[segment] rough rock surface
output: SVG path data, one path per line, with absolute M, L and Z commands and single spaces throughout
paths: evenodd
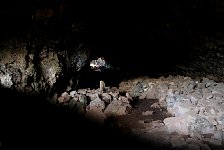
M 0 46 L 0 84 L 4 87 L 18 90 L 26 93 L 33 94 L 38 94 L 49 93 L 53 89 L 60 87 L 60 85 L 62 89 L 64 85 L 61 84 L 62 80 L 67 83 L 70 79 L 69 73 L 71 74 L 78 73 L 82 68 L 85 64 L 89 56 L 89 50 L 82 45 L 78 45 L 76 49 L 72 50 L 73 49 L 67 50 L 66 46 L 60 49 L 61 42 L 58 40 L 45 41 L 45 42 L 35 39 L 31 42 L 22 41 L 18 39 L 13 40 L 9 40 L 1 41 Z M 65 77 L 68 80 L 64 80 Z M 73 70 L 72 72 L 68 70 Z
M 164 136 L 168 135 L 171 137 L 170 141 L 171 147 L 175 148 L 192 149 L 211 149 L 215 148 L 222 149 L 223 147 L 223 140 L 222 136 L 224 131 L 223 130 L 223 120 L 224 108 L 223 110 L 224 94 L 223 90 L 224 88 L 224 84 L 215 81 L 204 77 L 202 80 L 193 79 L 189 77 L 181 76 L 171 76 L 171 75 L 167 77 L 153 78 L 142 77 L 127 81 L 121 82 L 119 89 L 123 92 L 133 93 L 131 95 L 140 99 L 156 99 L 159 101 L 151 105 L 151 107 L 158 108 L 165 108 L 172 117 L 168 117 L 163 120 L 164 125 L 159 127 L 158 131 L 152 130 L 152 128 L 148 129 L 144 129 L 144 133 L 153 132 L 164 131 Z M 142 123 L 147 127 L 150 125 L 144 121 Z M 190 139 L 186 140 L 186 136 L 190 137 Z M 142 115 L 146 114 L 142 111 Z
M 70 91 L 70 95 L 68 92 L 64 92 L 58 96 L 53 97 L 54 100 L 50 100 L 56 102 L 54 103 L 64 107 L 69 107 L 69 108 L 74 110 L 80 112 L 80 114 L 84 115 L 88 118 L 98 123 L 103 124 L 106 119 L 113 116 L 123 116 L 127 114 L 131 113 L 132 107 L 129 103 L 133 101 L 129 95 L 130 94 L 125 94 L 128 96 L 121 96 L 118 89 L 114 87 L 112 88 L 106 87 L 107 91 L 101 92 L 100 93 L 100 89 L 92 89 L 94 90 L 86 89 L 79 89 L 76 91 Z
M 206 149 L 223 148 L 224 120 L 223 118 L 224 110 L 222 105 L 224 100 L 224 94 L 221 89 L 224 89 L 224 84 L 216 82 L 207 78 L 204 78 L 200 81 L 189 77 L 179 76 L 170 76 L 166 78 L 163 77 L 159 78 L 142 78 L 121 82 L 119 89 L 115 87 L 111 88 L 107 86 L 102 94 L 99 89 L 80 89 L 77 91 L 65 92 L 55 98 L 55 102 L 58 104 L 69 108 L 75 110 L 84 115 L 88 118 L 102 125 L 111 117 L 121 117 L 134 113 L 135 108 L 133 105 L 133 100 L 142 97 L 139 100 L 147 102 L 145 98 L 153 92 L 153 97 L 147 97 L 152 98 L 150 104 L 144 105 L 145 108 L 148 105 L 147 109 L 141 111 L 139 115 L 143 117 L 137 120 L 128 120 L 130 128 L 133 126 L 130 133 L 137 136 L 137 140 L 143 140 L 141 139 L 157 142 L 160 138 L 160 146 L 157 145 L 155 148 L 161 148 L 165 146 L 176 149 Z M 167 112 L 167 117 L 164 119 L 149 120 L 143 118 L 152 118 L 158 114 L 158 110 Z M 140 128 L 132 125 L 141 126 Z M 126 91 L 126 94 L 120 94 Z

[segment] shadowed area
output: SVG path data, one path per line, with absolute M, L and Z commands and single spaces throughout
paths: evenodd
M 40 97 L 29 96 L 6 89 L 1 87 L 0 94 L 1 94 L 0 107 L 1 128 L 0 133 L 1 148 L 12 149 L 29 149 L 38 148 L 42 149 L 49 148 L 55 148 L 64 149 L 77 148 L 81 147 L 84 149 L 94 148 L 101 149 L 105 149 L 105 147 L 116 148 L 128 148 L 134 146 L 140 143 L 127 135 L 123 134 L 119 128 L 114 128 L 107 126 L 102 126 L 93 122 L 87 120 L 83 117 L 65 108 L 58 107 L 54 105 L 49 104 L 44 97 L 38 96 Z M 138 147 L 144 148 L 144 144 L 138 145 Z M 155 142 L 150 144 L 156 144 Z

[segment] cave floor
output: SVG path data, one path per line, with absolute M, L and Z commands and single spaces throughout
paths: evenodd
M 129 80 L 122 81 L 119 85 L 119 87 L 104 87 L 104 90 L 87 88 L 64 92 L 56 97 L 56 102 L 62 106 L 68 107 L 98 124 L 111 128 L 119 129 L 123 135 L 131 138 L 131 140 L 143 143 L 147 148 L 147 146 L 153 149 L 163 149 L 167 148 L 172 149 L 185 149 L 189 150 L 194 149 L 202 150 L 217 149 L 219 150 L 224 149 L 223 145 L 224 137 L 224 121 L 223 116 L 224 112 L 223 108 L 224 102 L 224 84 L 204 77 L 200 79 L 192 79 L 191 77 L 179 76 L 171 76 L 165 77 L 163 76 L 159 78 L 155 78 L 141 77 Z
M 114 124 L 120 128 L 124 130 L 123 131 L 128 133 L 129 131 L 134 130 L 132 131 L 144 129 L 151 127 L 151 124 L 148 123 L 151 123 L 153 121 L 161 122 L 166 118 L 172 116 L 163 108 L 152 107 L 150 106 L 154 104 L 159 100 L 153 99 L 144 99 L 142 100 L 137 100 L 137 102 L 136 103 L 132 105 L 133 109 L 131 113 L 124 116 L 117 116 L 113 118 L 113 120 L 112 124 Z

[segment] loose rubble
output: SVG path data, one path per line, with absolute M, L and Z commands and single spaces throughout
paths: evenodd
M 122 82 L 120 83 L 119 88 L 113 87 L 105 87 L 105 89 L 102 93 L 99 89 L 79 89 L 76 93 L 76 91 L 62 93 L 57 99 L 57 103 L 65 106 L 69 105 L 69 108 L 78 110 L 83 114 L 101 124 L 109 117 L 114 116 L 124 116 L 131 113 L 134 108 L 131 106 L 134 99 L 156 99 L 159 100 L 150 106 L 155 109 L 166 110 L 170 117 L 160 120 L 148 122 L 140 119 L 138 123 L 145 124 L 145 129 L 137 130 L 133 129 L 133 133 L 144 137 L 144 134 L 149 134 L 158 135 L 155 133 L 159 133 L 169 137 L 168 140 L 172 148 L 182 147 L 188 149 L 211 149 L 214 147 L 222 149 L 223 148 L 224 130 L 224 84 L 216 82 L 207 78 L 200 80 L 193 79 L 189 77 L 179 76 L 171 76 L 167 77 L 162 77 L 155 79 L 144 77 Z M 141 112 L 143 116 L 153 116 L 154 112 L 149 109 L 149 110 Z M 142 135 L 138 133 L 142 131 Z
M 104 87 L 108 90 L 103 92 L 99 89 L 92 89 L 94 90 L 86 89 L 79 89 L 76 91 L 65 92 L 63 93 L 58 97 L 53 97 L 56 98 L 56 103 L 62 106 L 69 107 L 69 108 L 79 112 L 79 113 L 87 116 L 87 118 L 90 118 L 95 121 L 99 121 L 98 123 L 102 124 L 107 117 L 116 116 L 127 115 L 125 114 L 131 113 L 132 107 L 129 103 L 133 100 L 127 92 L 125 96 L 120 96 L 118 88 L 114 87 L 110 88 Z

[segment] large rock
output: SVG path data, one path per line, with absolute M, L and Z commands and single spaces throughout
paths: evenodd
M 92 121 L 101 125 L 103 125 L 104 121 L 106 118 L 105 114 L 103 113 L 102 109 L 100 109 L 97 107 L 89 107 L 91 108 L 87 109 L 86 114 L 85 113 L 86 118 Z
M 86 96 L 90 98 L 91 101 L 95 100 L 96 98 L 100 98 L 99 97 L 98 93 L 86 93 Z
M 212 93 L 216 93 L 224 95 L 224 83 L 220 83 L 215 86 L 214 87 L 213 91 L 212 92 Z
M 209 134 L 214 133 L 215 130 L 216 132 L 216 127 L 206 119 L 198 115 L 194 115 L 196 116 L 191 116 L 190 120 L 188 120 L 188 128 L 191 133 L 195 132 L 201 134 Z
M 208 89 L 204 89 L 202 92 L 204 100 L 205 99 L 209 99 L 213 97 L 211 90 Z
M 213 132 L 216 131 L 216 127 L 206 119 L 198 115 L 190 113 L 189 113 L 179 117 L 171 117 L 164 119 L 164 124 L 168 127 L 168 131 L 172 133 L 172 132 L 176 132 L 179 134 L 184 135 L 188 135 L 192 133 L 207 134 L 215 133 Z
M 146 93 L 146 94 L 145 98 L 148 99 L 157 99 L 158 97 L 156 96 L 160 93 L 157 92 L 159 92 L 157 88 L 158 87 L 153 87 L 155 88 L 149 89 Z
M 131 89 L 129 93 L 131 97 L 138 97 L 142 94 L 140 93 L 144 93 L 143 92 L 148 90 L 148 83 L 146 82 L 137 82 Z
M 187 119 L 184 117 L 171 117 L 164 119 L 164 121 L 163 121 L 165 125 L 166 125 L 168 129 L 166 130 L 170 133 L 177 133 L 183 135 L 188 135 L 189 133 L 187 122 Z
M 113 100 L 106 108 L 104 111 L 104 112 L 106 115 L 107 116 L 120 116 L 125 115 L 131 112 L 132 108 L 130 104 L 121 102 L 122 101 L 117 100 Z
M 103 101 L 106 103 L 110 103 L 112 100 L 111 94 L 110 96 L 108 93 L 103 93 L 101 96 Z
M 100 99 L 101 98 L 96 98 L 96 99 L 90 102 L 89 107 L 92 108 L 90 107 L 95 107 L 102 111 L 103 110 L 105 109 L 105 102 Z
M 12 76 L 10 76 L 10 73 L 5 73 L 1 72 L 0 81 L 1 85 L 6 88 L 11 88 L 11 87 L 13 84 L 12 80 Z

